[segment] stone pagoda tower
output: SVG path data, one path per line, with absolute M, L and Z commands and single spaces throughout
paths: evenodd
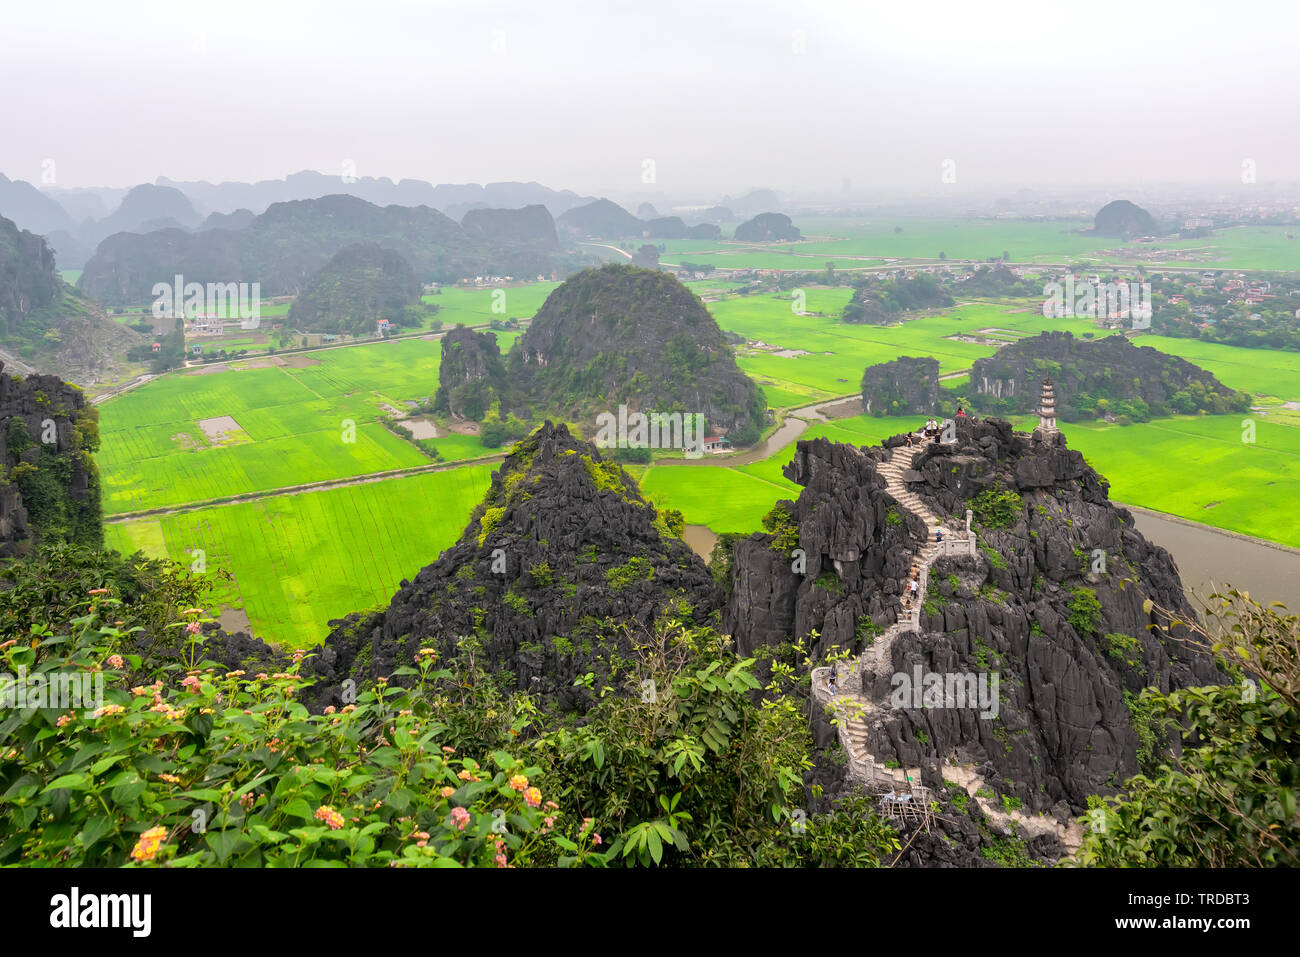
M 1040 438 L 1045 441 L 1051 441 L 1054 436 L 1059 433 L 1056 420 L 1055 398 L 1053 385 L 1049 374 L 1043 379 L 1040 406 L 1040 424 L 1034 432 L 1035 438 Z

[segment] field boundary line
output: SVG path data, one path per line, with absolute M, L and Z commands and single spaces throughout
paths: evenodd
M 236 495 L 120 513 L 103 517 L 104 524 L 120 524 L 152 517 L 187 513 L 205 508 L 247 503 L 266 499 L 352 486 L 434 472 L 447 471 L 466 466 L 492 464 L 504 461 L 507 452 L 452 462 L 439 462 L 386 471 L 244 493 Z

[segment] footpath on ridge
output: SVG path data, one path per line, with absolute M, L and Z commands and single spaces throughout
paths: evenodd
M 904 482 L 904 473 L 911 469 L 924 444 L 895 447 L 890 458 L 879 466 L 879 474 L 885 478 L 887 491 L 900 505 L 921 519 L 927 531 L 927 540 L 913 554 L 913 564 L 919 571 L 919 586 L 910 608 L 854 659 L 812 671 L 812 689 L 815 706 L 831 708 L 841 745 L 846 754 L 848 777 L 862 784 L 868 792 L 881 796 L 881 811 L 892 816 L 928 820 L 932 795 L 921 783 L 921 768 L 889 768 L 870 753 L 868 746 L 871 730 L 885 718 L 885 710 L 863 692 L 883 678 L 888 684 L 894 640 L 905 632 L 921 633 L 921 617 L 933 563 L 945 555 L 976 554 L 976 535 L 968 528 L 946 527 L 943 542 L 930 540 L 942 521 Z M 1082 843 L 1082 827 L 1077 821 L 1065 826 L 1053 819 L 997 807 L 985 782 L 974 768 L 940 763 L 943 780 L 961 787 L 991 821 L 1014 833 L 1017 825 L 1033 836 L 1048 833 L 1057 835 L 1071 856 Z M 830 679 L 835 676 L 835 689 L 832 694 Z

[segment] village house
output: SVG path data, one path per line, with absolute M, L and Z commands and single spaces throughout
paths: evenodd
M 706 437 L 703 441 L 703 448 L 706 453 L 721 453 L 731 450 L 731 445 L 728 439 L 724 436 L 719 436 L 715 435 Z

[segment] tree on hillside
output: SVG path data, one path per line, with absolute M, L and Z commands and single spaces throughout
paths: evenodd
M 1144 748 L 1155 753 L 1155 769 L 1128 780 L 1119 796 L 1092 800 L 1080 862 L 1090 866 L 1179 866 L 1190 867 L 1295 866 L 1300 864 L 1300 816 L 1297 811 L 1300 766 L 1295 759 L 1300 743 L 1300 617 L 1260 606 L 1246 594 L 1233 590 L 1211 597 L 1220 604 L 1207 611 L 1211 630 L 1189 622 L 1190 642 L 1212 652 L 1236 682 L 1163 694 L 1149 688 L 1135 701 L 1135 725 Z M 1181 752 L 1169 746 L 1158 752 L 1165 728 L 1181 728 Z
M 659 261 L 659 249 L 655 245 L 649 244 L 643 244 L 633 256 L 631 262 L 633 265 L 647 268 L 657 268 Z

